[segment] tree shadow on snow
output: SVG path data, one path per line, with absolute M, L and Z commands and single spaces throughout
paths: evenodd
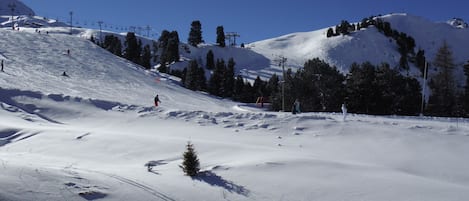
M 250 191 L 243 186 L 238 185 L 232 182 L 233 181 L 228 181 L 210 171 L 204 171 L 197 174 L 199 175 L 191 178 L 193 179 L 201 181 L 202 181 L 212 186 L 214 186 L 221 187 L 230 192 L 233 192 L 244 196 L 248 196 L 250 192 Z

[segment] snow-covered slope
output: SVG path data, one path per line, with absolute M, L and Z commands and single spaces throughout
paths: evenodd
M 1 46 L 0 59 L 4 59 L 6 73 L 0 81 L 0 87 L 34 91 L 39 88 L 44 95 L 51 94 L 61 94 L 74 97 L 91 98 L 115 102 L 120 102 L 128 104 L 147 105 L 152 105 L 153 97 L 156 93 L 160 94 L 162 100 L 169 107 L 176 107 L 180 109 L 189 107 L 194 110 L 192 104 L 196 106 L 212 102 L 212 99 L 202 95 L 196 95 L 196 99 L 191 95 L 192 102 L 184 102 L 188 98 L 182 93 L 175 97 L 167 96 L 176 89 L 184 91 L 180 86 L 157 74 L 143 70 L 135 64 L 115 56 L 83 38 L 60 33 L 67 32 L 67 28 L 62 32 L 62 28 L 50 29 L 50 34 L 35 33 L 33 29 L 26 28 L 21 31 L 0 30 L 1 34 L 9 40 L 1 40 Z M 69 77 L 60 76 L 65 71 Z M 116 94 L 126 94 L 117 98 Z M 67 56 L 67 50 L 70 50 L 71 54 Z
M 13 201 L 100 200 L 158 200 L 173 201 L 196 200 L 254 200 L 258 201 L 287 200 L 355 201 L 372 200 L 459 201 L 469 197 L 469 146 L 469 121 L 465 119 L 383 117 L 349 114 L 344 122 L 342 114 L 326 113 L 308 113 L 293 115 L 288 113 L 266 112 L 254 107 L 217 99 L 184 89 L 167 77 L 140 68 L 99 48 L 80 36 L 64 34 L 61 28 L 51 29 L 49 34 L 35 33 L 33 28 L 16 31 L 0 29 L 0 34 L 7 37 L 0 41 L 0 56 L 5 62 L 5 71 L 0 74 L 0 200 Z M 201 163 L 201 174 L 195 178 L 185 177 L 179 166 L 188 140 L 194 144 Z M 152 96 L 159 92 L 162 102 L 158 108 L 152 107 Z M 145 163 L 154 166 L 151 172 L 146 170 Z M 60 76 L 64 70 L 70 77 Z M 65 53 L 69 48 L 71 55 Z
M 302 67 L 306 60 L 318 57 L 333 65 L 337 66 L 342 72 L 347 72 L 351 64 L 355 62 L 360 63 L 367 61 L 376 64 L 386 62 L 393 66 L 397 66 L 399 61 L 400 55 L 397 50 L 396 42 L 380 33 L 374 27 L 370 27 L 345 36 L 341 36 L 326 38 L 327 28 L 315 31 L 290 34 L 276 38 L 261 41 L 249 44 L 248 48 L 272 60 L 282 56 L 288 58 L 288 67 L 295 69 Z M 463 29 L 452 26 L 445 22 L 441 23 L 432 22 L 421 17 L 414 16 L 407 14 L 393 14 L 380 17 L 386 22 L 390 22 L 393 29 L 403 32 L 413 37 L 416 41 L 416 51 L 420 48 L 424 50 L 428 61 L 432 62 L 437 51 L 442 45 L 444 41 L 448 42 L 453 54 L 458 70 L 462 69 L 462 64 L 469 59 L 469 52 L 466 50 L 469 45 L 469 29 Z M 269 71 L 269 66 L 264 69 Z M 456 73 L 460 75 L 463 73 Z

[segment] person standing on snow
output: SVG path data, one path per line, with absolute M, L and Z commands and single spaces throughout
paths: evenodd
M 154 99 L 154 103 L 156 108 L 158 106 L 158 102 L 162 102 L 159 100 L 159 98 L 158 94 L 157 94 Z
M 1 63 L 1 72 L 4 72 L 4 62 L 2 58 Z
M 343 115 L 343 121 L 345 121 L 347 114 L 347 109 L 345 103 L 343 103 L 341 107 L 341 108 Z
M 298 99 L 296 99 L 292 106 L 292 114 L 296 114 L 301 112 L 300 109 L 300 103 Z

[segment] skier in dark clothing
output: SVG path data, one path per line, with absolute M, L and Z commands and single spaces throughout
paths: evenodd
M 4 62 L 2 58 L 1 63 L 1 71 L 4 72 Z
M 159 98 L 158 94 L 157 94 L 154 99 L 155 107 L 159 106 L 158 105 L 158 102 L 162 102 L 159 100 Z

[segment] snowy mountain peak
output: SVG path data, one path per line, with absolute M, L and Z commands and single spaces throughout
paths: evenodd
M 43 27 L 62 27 L 67 26 L 66 24 L 53 19 L 48 19 L 44 17 L 36 16 L 34 11 L 19 0 L 0 0 L 0 27 L 13 27 L 11 26 L 20 27 L 32 27 L 36 28 Z M 13 20 L 12 16 L 13 14 Z
M 452 19 L 447 21 L 448 24 L 456 28 L 460 28 L 462 29 L 467 28 L 469 27 L 468 23 L 466 23 L 463 19 L 459 18 L 454 18 Z
M 14 16 L 25 15 L 31 15 L 31 16 L 35 15 L 35 12 L 30 8 L 20 1 L 18 0 L 4 0 L 0 1 L 0 15 L 6 15 L 11 16 L 12 14 L 12 10 Z

